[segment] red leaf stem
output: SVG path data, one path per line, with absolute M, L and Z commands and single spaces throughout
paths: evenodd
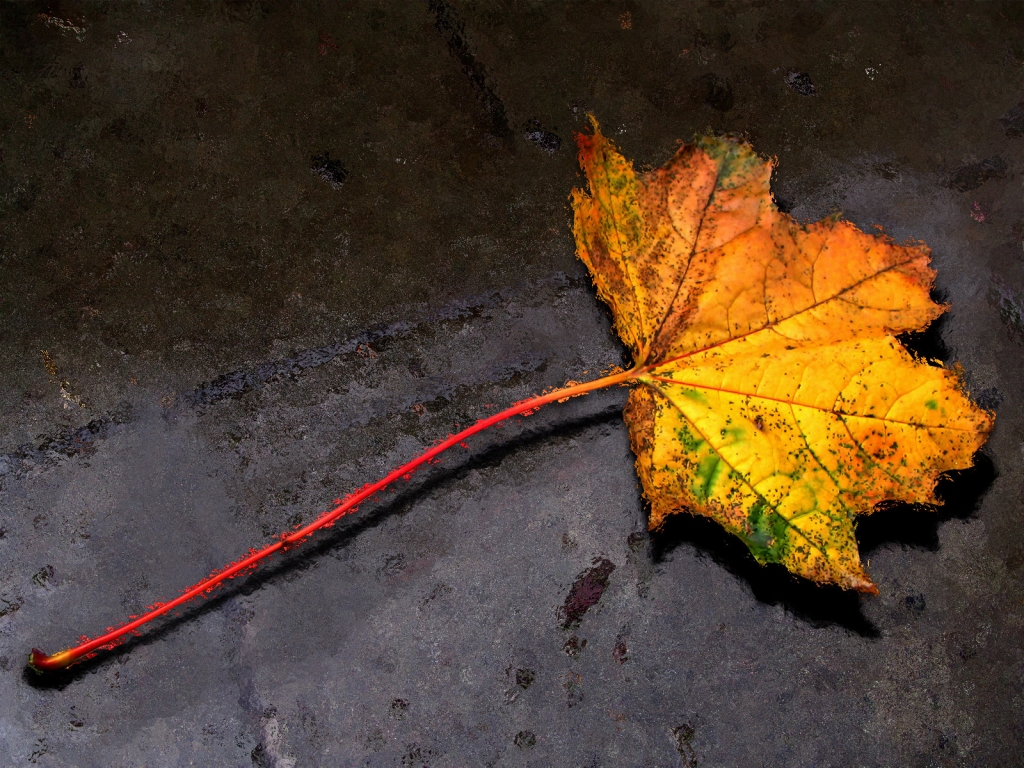
M 316 531 L 332 525 L 338 519 L 357 510 L 358 505 L 400 478 L 408 479 L 420 465 L 437 463 L 437 456 L 455 445 L 468 449 L 467 438 L 514 416 L 531 414 L 544 405 L 629 381 L 638 371 L 632 370 L 617 373 L 586 383 L 571 385 L 521 401 L 505 410 L 483 419 L 442 441 L 374 483 L 368 484 L 341 500 L 335 499 L 336 506 L 306 525 L 280 534 L 274 542 L 260 549 L 250 549 L 247 556 L 212 573 L 170 601 L 154 603 L 142 614 L 117 627 L 108 627 L 105 633 L 93 639 L 82 636 L 78 645 L 51 655 L 34 648 L 29 657 L 29 666 L 37 672 L 58 670 L 96 655 L 100 651 L 114 649 L 123 642 L 126 635 L 137 635 L 142 626 L 200 596 L 207 596 L 224 581 L 251 573 L 261 561 L 279 550 L 286 550 L 298 545 Z

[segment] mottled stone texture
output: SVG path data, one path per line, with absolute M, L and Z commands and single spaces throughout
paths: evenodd
M 1019 3 L 409 2 L 2 3 L 0 22 L 0 764 L 16 766 L 867 766 L 1018 766 L 1022 743 L 1024 292 L 1024 5 Z M 495 431 L 299 550 L 113 653 L 50 680 L 24 672 L 30 646 L 56 650 L 178 590 L 494 407 L 622 362 L 622 350 L 572 248 L 566 196 L 579 179 L 571 142 L 588 109 L 639 166 L 658 165 L 697 130 L 738 131 L 780 162 L 774 184 L 781 207 L 806 220 L 837 210 L 860 225 L 931 244 L 949 317 L 913 342 L 922 354 L 963 364 L 971 391 L 999 417 L 977 469 L 946 482 L 944 510 L 888 509 L 861 523 L 858 536 L 882 595 L 868 599 L 811 586 L 753 563 L 741 544 L 703 522 L 681 518 L 651 537 L 620 412 L 623 390 L 584 397 Z

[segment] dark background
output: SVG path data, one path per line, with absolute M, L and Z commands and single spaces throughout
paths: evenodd
M 267 2 L 0 3 L 0 764 L 51 766 L 1008 766 L 1022 764 L 1024 534 L 1021 529 L 1024 243 L 1024 3 L 620 2 Z M 774 186 L 780 206 L 804 220 L 838 211 L 861 226 L 930 244 L 948 317 L 913 343 L 920 352 L 963 365 L 972 394 L 999 416 L 977 468 L 943 483 L 943 510 L 892 508 L 860 524 L 860 542 L 882 594 L 871 599 L 808 585 L 754 561 L 714 525 L 682 518 L 650 537 L 621 414 L 623 390 L 578 399 L 482 438 L 331 531 L 119 650 L 49 679 L 24 670 L 31 646 L 55 651 L 179 590 L 474 419 L 540 390 L 624 361 L 572 243 L 567 195 L 580 180 L 571 140 L 591 110 L 638 168 L 657 167 L 697 131 L 738 132 L 778 163 Z

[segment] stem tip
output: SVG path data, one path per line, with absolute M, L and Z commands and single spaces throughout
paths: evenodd
M 35 672 L 40 673 L 48 672 L 62 669 L 70 665 L 75 660 L 70 650 L 63 651 L 53 655 L 48 655 L 39 649 L 33 648 L 30 654 L 28 664 Z

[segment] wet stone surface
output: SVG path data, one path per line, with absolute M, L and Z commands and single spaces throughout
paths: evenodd
M 1024 6 L 1017 4 L 644 3 L 482 4 L 454 1 L 321 3 L 212 2 L 0 4 L 0 557 L 0 764 L 16 766 L 810 766 L 1010 766 L 1024 753 L 1024 534 L 1022 528 L 1024 329 Z M 590 110 L 639 168 L 657 167 L 697 131 L 739 132 L 779 163 L 773 184 L 781 207 L 802 220 L 839 212 L 862 227 L 930 244 L 948 317 L 910 344 L 922 354 L 964 366 L 971 391 L 997 414 L 996 428 L 975 469 L 943 481 L 944 509 L 885 508 L 859 525 L 859 542 L 881 594 L 873 599 L 815 587 L 753 562 L 740 543 L 705 521 L 681 517 L 649 535 L 616 389 L 575 399 L 483 435 L 335 527 L 125 645 L 66 674 L 40 679 L 24 669 L 32 645 L 56 651 L 178 591 L 468 423 L 529 395 L 625 362 L 606 315 L 572 249 L 567 194 L 580 182 L 571 140 Z

